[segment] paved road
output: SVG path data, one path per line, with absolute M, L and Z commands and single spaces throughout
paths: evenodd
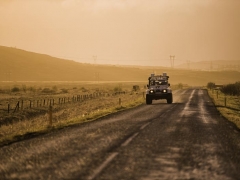
M 96 121 L 67 128 L 42 136 L 19 142 L 0 148 L 0 179 L 90 179 L 116 179 L 151 180 L 174 179 L 212 179 L 221 180 L 240 179 L 240 133 L 232 124 L 221 117 L 209 98 L 205 90 L 197 89 L 190 89 L 186 90 L 179 90 L 174 92 L 174 104 L 167 104 L 164 100 L 153 101 L 153 105 L 142 105 L 136 108 L 111 115 Z

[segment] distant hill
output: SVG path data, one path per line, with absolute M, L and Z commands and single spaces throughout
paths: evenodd
M 181 64 L 175 67 L 178 68 L 182 69 L 197 70 L 214 71 L 222 71 L 233 70 L 240 71 L 240 59 L 239 61 L 233 60 L 217 60 L 213 61 L 207 61 L 191 62 L 191 61 Z
M 201 71 L 181 69 L 175 69 L 159 67 L 127 66 L 101 65 L 96 65 L 76 62 L 71 60 L 66 60 L 53 57 L 47 55 L 30 52 L 24 50 L 8 47 L 0 46 L 0 82 L 13 81 L 117 81 L 139 81 L 147 83 L 149 75 L 154 72 L 161 75 L 163 72 L 167 72 L 170 76 L 170 84 L 176 84 L 180 83 L 192 85 L 206 85 L 209 81 L 214 82 L 217 84 L 229 83 L 239 81 L 240 72 L 234 71 Z
M 1 72 L 0 81 L 64 81 L 93 81 L 97 80 L 112 81 L 116 81 L 127 80 L 131 81 L 136 80 L 145 80 L 145 76 L 139 77 L 138 69 L 131 67 L 119 67 L 111 65 L 96 65 L 76 62 L 74 61 L 61 59 L 42 54 L 35 53 L 22 50 L 19 49 L 0 46 L 0 70 Z

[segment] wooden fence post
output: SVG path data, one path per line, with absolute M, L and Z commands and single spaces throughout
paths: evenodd
M 8 104 L 8 113 L 10 113 L 10 104 Z
M 49 113 L 48 111 L 49 117 L 49 126 L 52 127 L 52 106 L 50 104 L 49 109 Z
M 13 113 L 14 113 L 19 110 L 19 100 L 15 108 Z
M 23 111 L 23 99 L 21 102 L 21 111 Z
M 227 99 L 225 95 L 224 102 L 225 108 L 227 105 Z

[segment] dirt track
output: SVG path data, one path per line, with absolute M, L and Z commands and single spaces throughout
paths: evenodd
M 19 142 L 0 148 L 0 179 L 116 179 L 140 179 L 145 180 L 160 179 L 239 179 L 240 175 L 240 133 L 232 124 L 221 117 L 209 98 L 205 90 L 197 89 L 175 91 L 173 96 L 174 100 L 174 104 L 168 104 L 164 101 L 153 101 L 153 105 L 142 105 L 136 108 L 111 115 L 96 121 L 67 128 L 42 136 Z

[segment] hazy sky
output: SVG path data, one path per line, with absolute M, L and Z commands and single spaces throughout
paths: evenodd
M 192 61 L 209 60 L 240 60 L 240 0 L 0 0 L 0 45 L 14 47 L 31 51 L 74 60 L 84 62 L 94 63 L 93 56 L 97 56 L 96 63 L 126 64 L 153 65 L 165 65 L 170 66 L 169 55 L 175 55 L 175 64 L 183 63 L 188 60 Z

